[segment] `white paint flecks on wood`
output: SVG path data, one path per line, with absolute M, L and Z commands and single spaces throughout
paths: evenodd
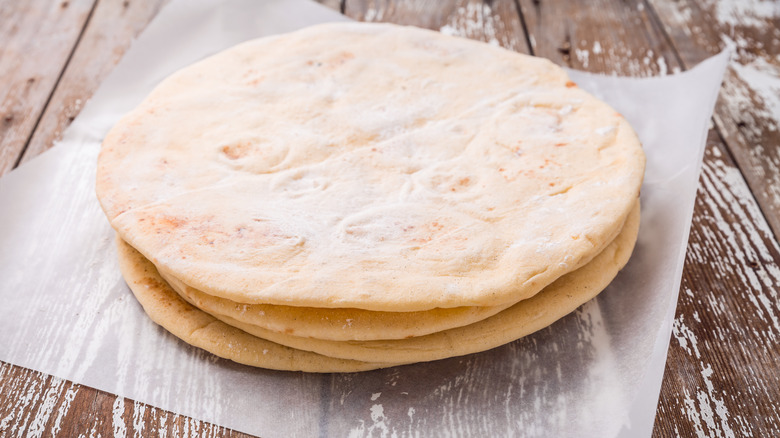
M 724 82 L 715 117 L 716 123 L 775 234 L 776 239 L 780 234 L 780 149 L 780 3 L 769 0 L 684 0 L 680 1 L 662 0 L 648 0 L 662 22 L 684 64 L 690 67 L 725 47 L 733 47 L 736 52 Z
M 535 55 L 546 57 L 561 65 L 588 71 L 639 77 L 664 74 L 679 67 L 673 51 L 641 0 L 634 0 L 622 2 L 600 1 L 580 2 L 519 0 L 520 10 L 524 19 Z
M 706 8 L 712 10 L 719 24 L 724 26 L 735 27 L 741 26 L 748 27 L 761 27 L 769 20 L 775 19 L 780 16 L 780 5 L 776 1 L 768 0 L 705 0 L 701 2 Z
M 667 368 L 656 427 L 685 436 L 771 436 L 780 433 L 780 407 L 769 400 L 780 400 L 780 387 L 769 383 L 780 379 L 780 326 L 774 323 L 780 312 L 780 270 L 778 266 L 780 248 L 741 175 L 725 152 L 717 134 L 711 133 L 705 159 L 687 257 L 685 274 L 673 334 L 675 340 L 670 347 Z
M 345 14 L 354 19 L 362 21 L 385 22 L 417 26 L 441 31 L 442 33 L 470 38 L 497 45 L 523 53 L 528 53 L 527 45 L 519 15 L 515 3 L 511 0 L 486 1 L 482 0 L 453 0 L 429 2 L 415 1 L 400 1 L 392 2 L 376 0 L 363 2 L 347 1 L 345 5 Z
M 730 270 L 736 275 L 744 287 L 733 291 L 744 294 L 743 304 L 752 304 L 752 309 L 743 309 L 750 311 L 751 315 L 761 320 L 761 325 L 752 325 L 752 329 L 756 331 L 767 344 L 762 346 L 764 351 L 780 351 L 780 279 L 780 271 L 776 259 L 780 249 L 771 238 L 771 232 L 739 171 L 732 166 L 727 165 L 723 159 L 715 158 L 705 166 L 702 179 L 702 184 L 710 195 L 703 199 L 708 205 L 711 215 L 708 219 L 714 220 L 722 234 L 720 242 L 725 235 L 726 244 L 719 258 L 727 263 L 718 262 L 719 267 L 725 271 Z M 728 211 L 736 217 L 724 217 L 723 211 Z M 736 330 L 745 329 L 732 323 L 731 327 Z
M 11 1 L 0 1 L 0 39 L 3 43 L 0 49 L 0 77 L 4 79 L 0 83 L 0 176 L 13 168 L 32 134 L 50 95 L 68 61 L 82 29 L 96 0 L 76 0 L 54 1 L 49 0 Z
M 116 397 L 113 404 L 112 414 L 112 420 L 113 436 L 116 438 L 126 438 L 127 434 L 127 427 L 125 423 L 124 414 L 125 410 L 124 399 L 120 397 Z
M 683 391 L 686 409 L 685 415 L 692 423 L 697 436 L 722 436 L 734 438 L 734 433 L 728 421 L 737 422 L 743 419 L 730 414 L 724 402 L 715 389 L 710 379 L 713 372 L 712 365 L 702 362 L 695 335 L 684 323 L 684 317 L 677 318 L 673 327 L 673 334 L 681 348 L 685 349 L 687 353 L 699 360 L 701 365 L 701 375 L 705 383 L 706 390 L 699 390 L 694 401 L 686 387 Z
M 442 33 L 448 35 L 454 35 L 483 41 L 493 45 L 501 46 L 515 51 L 526 52 L 526 46 L 520 37 L 522 31 L 515 20 L 508 23 L 501 19 L 508 14 L 495 13 L 492 7 L 507 7 L 507 5 L 492 4 L 488 2 L 477 2 L 471 1 L 457 8 L 457 13 L 450 16 L 447 24 L 437 29 Z M 507 26 L 513 27 L 507 30 Z
M 28 161 L 51 147 L 78 114 L 82 107 L 119 60 L 135 38 L 168 0 L 129 1 L 104 1 L 98 2 L 69 61 L 68 66 L 57 83 L 43 113 L 39 124 L 31 138 L 21 162 Z

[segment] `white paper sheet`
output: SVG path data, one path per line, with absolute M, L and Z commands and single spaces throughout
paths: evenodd
M 642 192 L 642 224 L 637 248 L 628 266 L 605 292 L 570 316 L 533 335 L 489 352 L 458 358 L 356 374 L 322 375 L 258 370 L 222 360 L 184 344 L 148 320 L 120 276 L 110 228 L 94 196 L 95 161 L 102 137 L 117 119 L 139 102 L 155 84 L 174 70 L 243 40 L 344 18 L 333 11 L 302 0 L 287 1 L 209 0 L 172 1 L 154 20 L 66 132 L 60 145 L 0 180 L 0 359 L 179 413 L 264 437 L 317 436 L 632 436 L 650 436 L 672 324 L 707 127 L 728 56 L 722 53 L 685 74 L 649 79 L 625 79 L 572 72 L 573 80 L 615 106 L 634 125 L 646 149 L 649 162 Z

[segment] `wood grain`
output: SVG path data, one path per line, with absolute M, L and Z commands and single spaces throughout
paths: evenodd
M 0 435 L 28 433 L 33 436 L 98 436 L 110 436 L 131 426 L 135 430 L 183 430 L 183 426 L 203 433 L 206 424 L 173 414 L 158 416 L 161 411 L 86 387 L 61 380 L 47 375 L 0 362 Z M 49 148 L 79 112 L 83 103 L 89 99 L 103 79 L 120 59 L 132 41 L 154 16 L 165 0 L 149 1 L 103 1 L 78 16 L 82 19 L 65 24 L 77 37 L 68 42 L 62 39 L 57 42 L 64 45 L 67 68 L 49 73 L 56 76 L 46 82 L 40 79 L 41 88 L 37 95 L 41 103 L 35 120 L 46 107 L 21 161 L 27 161 Z M 15 163 L 18 157 L 6 162 L 3 157 L 11 153 L 20 154 L 23 148 L 3 141 L 0 145 L 0 167 L 5 163 Z M 39 27 L 27 21 L 37 18 L 24 9 L 16 12 L 24 16 L 23 29 L 37 34 Z M 29 121 L 16 128 L 20 133 L 23 128 L 30 129 L 23 138 L 27 142 L 32 130 Z M 31 35 L 23 34 L 20 47 L 38 40 Z M 37 62 L 28 69 L 54 68 L 52 64 Z M 119 404 L 129 406 L 122 415 L 116 415 Z M 35 60 L 52 58 L 47 54 L 34 53 Z M 1 68 L 11 68 L 3 52 Z M 75 5 L 69 4 L 62 9 L 77 11 Z M 13 164 L 7 164 L 0 172 L 10 170 Z M 212 437 L 217 430 L 208 425 L 212 430 Z M 21 139 L 23 135 L 19 134 L 13 138 Z
M 0 362 L 0 436 L 29 436 L 36 437 L 47 436 L 84 437 L 111 436 L 117 437 L 136 436 L 182 436 L 243 438 L 247 435 L 183 416 L 174 414 L 120 397 L 30 370 Z
M 146 26 L 167 0 L 102 1 L 98 3 L 66 70 L 57 84 L 39 123 L 20 162 L 27 162 L 52 146 L 78 114 L 84 103 L 90 98 L 102 81 L 119 61 L 134 39 Z
M 715 122 L 773 230 L 776 238 L 780 237 L 780 6 L 777 2 L 753 0 L 718 2 L 711 0 L 650 0 L 649 4 L 664 25 L 683 64 L 689 68 L 709 56 L 713 55 L 729 44 L 736 46 L 736 54 L 727 73 L 715 112 Z
M 389 22 L 426 28 L 440 31 L 446 34 L 456 35 L 498 45 L 522 53 L 528 53 L 528 47 L 516 5 L 512 0 L 483 1 L 475 0 L 419 1 L 384 1 L 380 0 L 364 1 L 346 0 L 344 13 L 349 17 L 360 21 L 377 22 Z
M 1 0 L 0 5 L 0 39 L 3 43 L 0 49 L 0 77 L 4 78 L 0 84 L 0 176 L 14 168 L 35 128 L 53 89 L 63 71 L 80 36 L 81 31 L 93 8 L 95 0 L 35 0 L 25 1 Z
M 582 70 L 626 76 L 651 76 L 680 70 L 680 66 L 662 32 L 645 9 L 643 0 L 630 0 L 619 2 L 604 0 L 579 2 L 575 5 L 565 1 L 518 0 L 534 54 L 550 59 L 560 65 Z
M 655 436 L 780 436 L 780 330 L 780 297 L 777 292 L 780 281 L 780 248 L 739 170 L 731 159 L 720 136 L 711 129 L 708 141 L 695 209 L 684 273 L 655 426 Z

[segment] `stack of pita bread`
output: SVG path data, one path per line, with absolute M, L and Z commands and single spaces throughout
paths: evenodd
M 163 81 L 137 108 L 122 119 L 105 138 L 98 162 L 97 192 L 104 211 L 116 232 L 122 274 L 150 318 L 188 343 L 237 362 L 272 369 L 318 372 L 351 372 L 464 355 L 497 347 L 547 326 L 601 292 L 627 262 L 637 237 L 639 222 L 638 196 L 644 169 L 644 154 L 632 128 L 612 108 L 578 88 L 560 68 L 545 60 L 516 54 L 493 46 L 414 28 L 383 24 L 338 23 L 315 26 L 292 33 L 247 42 L 185 68 Z

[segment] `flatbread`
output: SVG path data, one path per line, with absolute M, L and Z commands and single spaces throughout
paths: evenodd
M 333 357 L 356 360 L 411 362 L 423 362 L 474 353 L 497 347 L 527 335 L 548 326 L 594 297 L 608 285 L 630 258 L 638 234 L 639 224 L 639 205 L 637 204 L 621 233 L 606 249 L 585 266 L 560 278 L 533 297 L 522 301 L 494 316 L 470 325 L 420 337 L 398 340 L 360 341 L 337 342 L 312 338 L 304 338 L 270 331 L 242 323 L 224 315 L 213 315 L 219 319 L 253 335 L 284 345 Z
M 382 312 L 351 308 L 321 308 L 239 303 L 206 294 L 191 287 L 158 268 L 161 277 L 180 295 L 193 305 L 213 315 L 220 315 L 245 324 L 271 331 L 301 337 L 310 337 L 336 341 L 359 340 L 400 339 L 424 335 L 470 324 L 485 319 L 505 309 L 510 305 L 486 307 L 459 307 L 410 312 Z
M 302 348 L 302 338 L 315 338 L 319 340 L 342 341 L 357 341 L 403 339 L 421 336 L 471 324 L 494 315 L 511 306 L 475 307 L 462 307 L 413 312 L 378 312 L 352 308 L 336 309 L 237 303 L 232 301 L 211 296 L 186 285 L 158 268 L 162 277 L 176 292 L 193 305 L 232 325 L 236 326 L 255 335 L 297 348 Z M 624 229 L 608 248 L 586 265 L 567 275 L 591 278 L 590 272 L 602 265 L 604 278 L 612 278 L 626 261 L 614 259 L 615 265 L 609 266 L 604 263 L 610 246 L 632 247 L 627 240 L 636 237 L 633 229 Z M 588 285 L 581 285 L 580 289 L 587 289 Z M 631 251 L 620 253 L 627 256 Z M 638 215 L 638 206 L 634 214 Z M 277 335 L 268 332 L 282 333 Z
M 244 43 L 178 72 L 161 83 L 141 105 L 121 120 L 105 138 L 98 162 L 97 193 L 108 218 L 118 234 L 151 261 L 186 284 L 208 294 L 238 302 L 328 308 L 351 307 L 376 311 L 418 311 L 449 307 L 507 305 L 532 296 L 559 277 L 586 264 L 615 238 L 636 199 L 643 175 L 644 156 L 634 132 L 620 114 L 571 83 L 564 71 L 546 60 L 424 30 L 385 24 L 337 23 Z
M 389 367 L 398 364 L 371 363 L 333 358 L 284 346 L 256 337 L 216 319 L 212 316 L 194 307 L 182 299 L 159 275 L 154 265 L 129 245 L 117 238 L 120 269 L 128 285 L 150 319 L 187 343 L 210 352 L 216 355 L 242 364 L 276 370 L 316 372 L 354 372 Z
M 239 333 L 248 332 L 260 338 L 273 340 L 274 345 L 286 345 L 298 350 L 313 351 L 327 357 L 337 357 L 347 360 L 356 360 L 405 363 L 428 361 L 480 352 L 502 345 L 546 327 L 594 297 L 606 287 L 627 262 L 632 252 L 638 234 L 640 210 L 638 201 L 618 237 L 601 253 L 587 265 L 560 278 L 534 297 L 520 302 L 496 315 L 474 324 L 420 337 L 400 340 L 353 342 L 340 342 L 298 337 L 273 332 L 242 323 L 224 315 L 214 315 L 228 326 L 240 328 Z M 122 264 L 145 265 L 149 269 L 154 269 L 150 262 L 124 242 L 119 241 Z M 168 292 L 176 292 L 164 285 Z M 190 306 L 190 310 L 197 311 L 194 307 Z M 228 343 L 233 343 L 228 335 Z

